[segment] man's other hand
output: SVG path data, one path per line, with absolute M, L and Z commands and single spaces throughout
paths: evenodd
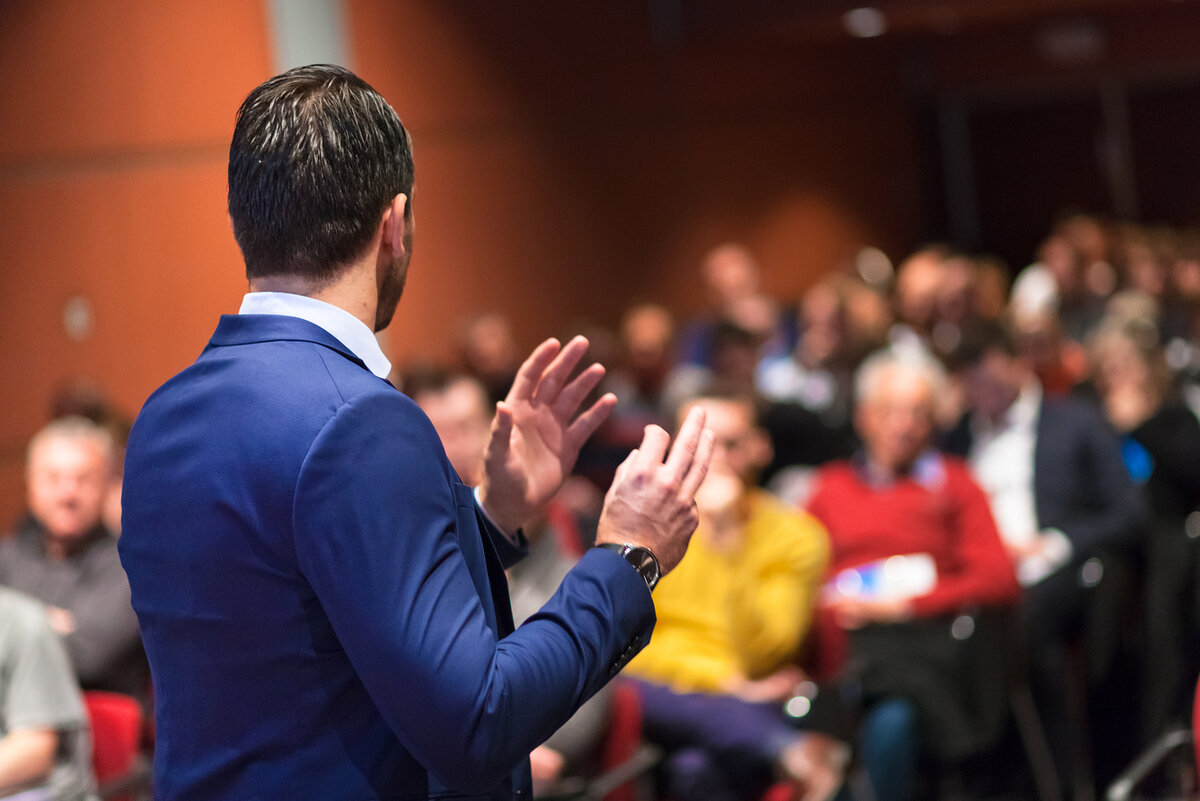
M 640 447 L 634 450 L 618 468 L 612 485 L 607 493 L 598 526 L 597 543 L 629 543 L 647 548 L 655 554 L 664 575 L 678 564 L 698 523 L 698 514 L 694 500 L 695 493 L 704 479 L 714 448 L 713 433 L 704 428 L 705 416 L 703 409 L 696 407 L 688 414 L 668 455 L 669 435 L 659 426 L 647 426 Z
M 514 532 L 538 514 L 557 492 L 573 468 L 581 446 L 608 416 L 616 402 L 614 394 L 606 394 L 577 416 L 576 412 L 604 375 L 604 367 L 593 363 L 572 380 L 570 376 L 588 348 L 588 340 L 582 336 L 573 338 L 564 348 L 556 339 L 545 340 L 523 363 L 505 400 L 498 403 L 485 456 L 484 476 L 479 489 L 481 502 L 492 521 L 509 533 Z

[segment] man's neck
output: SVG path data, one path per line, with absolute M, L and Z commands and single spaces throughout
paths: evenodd
M 342 270 L 331 279 L 318 281 L 302 276 L 283 274 L 257 277 L 250 280 L 248 289 L 252 292 L 280 292 L 305 296 L 337 306 L 358 318 L 371 329 L 375 330 L 378 296 L 372 273 L 362 269 L 362 265 L 354 264 Z
M 54 561 L 65 561 L 83 552 L 96 535 L 96 527 L 80 535 L 63 537 L 54 535 L 45 530 L 43 539 L 46 557 Z

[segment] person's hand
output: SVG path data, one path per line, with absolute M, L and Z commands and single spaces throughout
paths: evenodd
M 1010 558 L 1014 563 L 1018 563 L 1028 558 L 1041 556 L 1043 551 L 1043 542 L 1040 534 L 1036 534 L 1024 540 L 1014 541 L 1005 541 L 1004 546 Z
M 675 567 L 682 558 L 699 519 L 694 496 L 705 476 L 714 448 L 713 432 L 704 429 L 705 412 L 696 406 L 689 412 L 668 455 L 669 436 L 662 428 L 652 425 L 646 427 L 642 442 L 617 469 L 614 480 L 606 496 L 598 526 L 596 543 L 629 543 L 649 549 L 656 556 L 663 576 Z
M 835 738 L 814 732 L 808 732 L 796 741 L 785 747 L 779 759 L 779 766 L 785 778 L 796 787 L 796 796 L 799 801 L 827 801 L 832 798 L 843 783 L 845 771 L 850 755 L 850 747 Z
M 753 680 L 742 678 L 737 679 L 728 690 L 730 694 L 750 703 L 781 702 L 795 695 L 798 684 L 806 680 L 807 676 L 802 669 L 794 665 L 788 665 L 761 679 Z
M 541 745 L 534 749 L 530 756 L 530 763 L 533 783 L 535 790 L 535 796 L 551 790 L 561 777 L 565 766 L 564 756 L 559 752 L 545 745 Z
M 869 623 L 892 623 L 909 619 L 912 613 L 911 598 L 889 598 L 869 599 L 850 596 L 837 596 L 825 604 L 831 610 L 838 625 L 844 629 L 857 629 Z
M 609 392 L 576 417 L 575 412 L 604 375 L 604 367 L 594 363 L 569 382 L 571 374 L 589 347 L 585 337 L 575 337 L 564 348 L 556 339 L 549 339 L 536 348 L 519 369 L 506 399 L 498 404 L 485 454 L 484 476 L 479 489 L 481 502 L 490 518 L 505 531 L 514 532 L 542 510 L 559 489 L 572 470 L 582 445 L 608 416 L 616 402 L 616 397 Z
M 60 636 L 68 636 L 72 634 L 76 628 L 74 616 L 69 610 L 52 606 L 47 606 L 46 611 L 48 621 L 52 629 Z

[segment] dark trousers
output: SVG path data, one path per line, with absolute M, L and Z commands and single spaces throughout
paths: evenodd
M 787 723 L 778 703 L 752 703 L 730 696 L 695 693 L 679 694 L 662 685 L 633 680 L 641 700 L 644 730 L 647 738 L 667 751 L 662 770 L 665 795 L 676 801 L 745 801 L 758 798 L 773 781 L 775 763 L 781 750 L 801 735 Z

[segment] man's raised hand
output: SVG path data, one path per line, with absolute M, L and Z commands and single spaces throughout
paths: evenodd
M 581 446 L 608 416 L 616 402 L 616 397 L 609 392 L 576 417 L 576 412 L 604 375 L 604 367 L 594 363 L 571 379 L 571 375 L 588 348 L 587 339 L 579 335 L 563 346 L 553 338 L 540 344 L 522 365 L 505 400 L 498 403 L 485 456 L 485 474 L 480 487 L 481 502 L 491 519 L 504 530 L 513 532 L 537 515 L 556 493 L 573 468 Z
M 688 414 L 668 455 L 669 434 L 658 426 L 647 426 L 642 443 L 619 467 L 606 497 L 598 526 L 597 543 L 629 543 L 647 548 L 655 554 L 664 575 L 678 564 L 698 523 L 694 496 L 703 480 L 713 453 L 714 441 L 712 432 L 705 429 L 705 412 L 697 406 Z

